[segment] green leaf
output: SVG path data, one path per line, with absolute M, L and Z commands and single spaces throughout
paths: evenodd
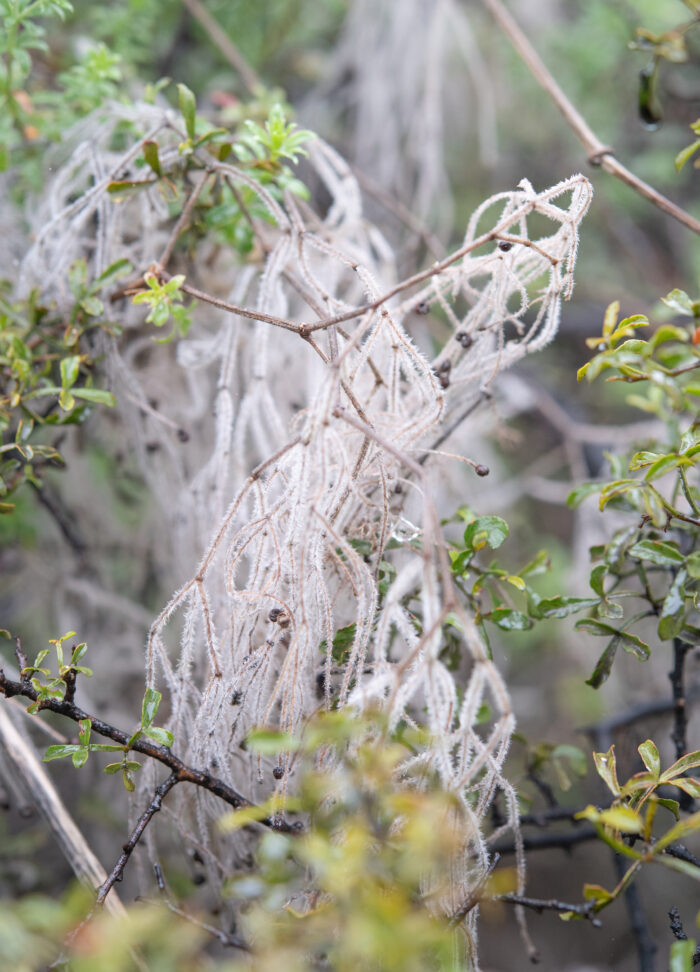
M 129 260 L 125 258 L 121 258 L 110 264 L 96 280 L 92 289 L 100 289 L 105 283 L 118 278 L 132 271 L 133 267 Z
M 619 638 L 612 638 L 599 658 L 593 672 L 590 677 L 586 680 L 586 684 L 597 690 L 606 681 L 609 676 L 619 644 Z
M 80 747 L 76 752 L 72 754 L 72 761 L 75 768 L 80 769 L 86 762 L 89 756 L 89 750 L 85 747 Z
M 157 142 L 153 140 L 145 140 L 142 145 L 144 157 L 146 162 L 160 179 L 163 175 L 159 157 L 159 147 Z M 182 101 L 181 106 L 182 109 Z
M 660 640 L 668 640 L 679 634 L 683 627 L 685 618 L 685 583 L 687 579 L 687 573 L 686 569 L 681 569 L 673 580 L 663 604 L 657 630 Z
M 102 389 L 90 388 L 72 388 L 72 395 L 76 398 L 103 405 L 113 408 L 116 404 L 116 397 L 111 393 Z
M 674 289 L 661 301 L 677 313 L 688 316 L 693 316 L 693 303 L 687 294 L 683 291 L 679 289 Z
M 70 389 L 77 379 L 79 371 L 80 361 L 80 356 L 76 355 L 61 359 L 60 364 L 60 370 L 62 386 L 64 390 Z
M 625 806 L 612 807 L 601 811 L 591 805 L 575 815 L 577 819 L 585 819 L 623 833 L 641 833 L 643 829 L 643 822 L 637 813 L 629 807 Z
M 484 620 L 488 620 L 497 625 L 500 629 L 511 631 L 518 631 L 527 630 L 533 626 L 533 621 L 520 611 L 504 608 L 497 608 L 488 613 L 483 615 Z
M 695 941 L 691 939 L 676 940 L 671 946 L 669 962 L 669 972 L 692 972 L 694 965 Z M 677 156 L 676 163 L 676 168 L 680 168 Z M 700 146 L 699 140 L 693 148 Z
M 507 523 L 499 516 L 490 515 L 479 517 L 467 526 L 464 535 L 464 543 L 466 548 L 472 550 L 478 550 L 487 545 L 493 549 L 499 548 L 508 536 L 509 530 Z
M 675 778 L 672 784 L 687 793 L 691 798 L 696 799 L 700 798 L 700 781 L 689 777 Z
M 678 760 L 662 774 L 660 778 L 662 782 L 669 782 L 673 781 L 675 777 L 685 774 L 688 770 L 700 767 L 700 750 L 686 754 Z
M 676 820 L 680 820 L 680 805 L 678 801 L 666 798 L 657 797 L 658 804 L 671 812 L 674 816 Z
M 655 778 L 659 778 L 661 764 L 658 749 L 652 740 L 648 739 L 638 746 L 638 751 L 647 769 Z
M 108 764 L 104 769 L 104 772 L 109 775 L 114 775 L 121 771 L 123 763 L 121 761 Z
M 620 308 L 620 303 L 618 299 L 608 305 L 605 311 L 602 332 L 603 337 L 607 337 L 612 333 L 616 326 Z
M 85 750 L 85 746 L 74 744 L 63 744 L 59 745 L 52 745 L 48 747 L 43 757 L 43 761 L 50 761 L 61 758 L 72 757 L 76 754 Z
M 174 737 L 172 732 L 163 728 L 150 726 L 144 730 L 144 735 L 150 738 L 158 744 L 167 748 L 171 748 L 174 741 Z
M 600 482 L 585 483 L 574 489 L 567 497 L 567 505 L 571 508 L 577 508 L 588 496 L 596 494 L 602 490 L 604 483 Z
M 616 765 L 616 758 L 613 744 L 610 748 L 606 753 L 593 753 L 593 756 L 596 770 L 615 797 L 620 795 L 620 787 L 617 776 Z
M 163 695 L 158 691 L 149 687 L 146 691 L 142 703 L 142 707 L 141 728 L 145 730 L 151 726 L 156 716 Z
M 598 598 L 584 598 L 558 595 L 551 598 L 540 598 L 532 612 L 533 616 L 539 619 L 550 618 L 563 618 L 582 610 L 598 604 Z
M 194 141 L 195 135 L 196 101 L 193 92 L 185 85 L 181 83 L 177 85 L 179 104 L 180 110 L 183 116 L 188 137 Z
M 684 839 L 687 836 L 700 830 L 700 812 L 696 812 L 675 824 L 671 829 L 658 839 L 653 849 L 655 856 L 663 849 L 676 841 Z M 700 868 L 694 866 L 694 873 L 692 875 L 696 880 L 700 880 Z
M 671 541 L 649 540 L 643 540 L 633 545 L 627 553 L 630 557 L 649 562 L 659 566 L 676 566 L 684 562 L 684 558 L 677 544 Z
M 88 295 L 81 300 L 80 305 L 81 308 L 88 316 L 97 317 L 104 313 L 104 304 L 99 298 L 93 295 Z
M 694 579 L 700 579 L 700 551 L 696 551 L 687 558 L 686 566 L 689 576 Z

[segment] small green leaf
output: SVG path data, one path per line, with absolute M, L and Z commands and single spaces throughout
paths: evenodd
M 80 356 L 76 355 L 61 359 L 60 364 L 60 370 L 62 386 L 64 390 L 70 389 L 77 379 L 79 371 L 80 361 Z
M 616 758 L 613 744 L 610 748 L 606 753 L 594 753 L 593 756 L 596 770 L 615 797 L 620 795 L 620 787 L 617 776 L 616 765 Z
M 142 703 L 142 709 L 141 728 L 145 730 L 151 726 L 156 716 L 163 695 L 158 691 L 149 687 L 146 691 Z
M 695 751 L 685 755 L 678 760 L 662 774 L 660 778 L 662 782 L 671 782 L 676 777 L 685 774 L 688 770 L 700 767 L 700 751 Z
M 599 493 L 604 488 L 604 483 L 600 482 L 591 482 L 582 484 L 571 492 L 567 498 L 567 505 L 571 508 L 576 508 L 589 496 Z
M 687 579 L 687 573 L 686 569 L 680 569 L 674 579 L 664 601 L 657 629 L 660 640 L 668 640 L 679 634 L 683 627 L 685 618 L 685 583 Z
M 695 941 L 692 939 L 676 940 L 671 946 L 669 961 L 669 972 L 692 972 L 694 967 Z M 677 156 L 676 163 L 676 168 L 680 168 Z M 693 148 L 700 146 L 699 140 Z
M 171 748 L 174 741 L 174 737 L 172 732 L 163 728 L 152 726 L 144 730 L 144 735 L 150 738 L 157 743 L 157 744 L 167 748 Z
M 80 769 L 87 761 L 89 754 L 89 750 L 85 747 L 80 747 L 77 751 L 72 754 L 72 761 L 75 768 Z
M 593 672 L 590 677 L 586 680 L 586 684 L 597 690 L 606 681 L 609 676 L 619 644 L 619 638 L 613 637 L 599 658 Z
M 76 753 L 84 751 L 85 747 L 75 744 L 53 745 L 48 747 L 43 757 L 43 761 L 51 761 L 57 759 L 68 757 L 73 757 Z
M 464 543 L 466 548 L 472 550 L 478 550 L 487 545 L 493 549 L 499 548 L 508 536 L 509 530 L 507 523 L 499 516 L 490 515 L 479 517 L 467 526 L 464 535 Z
M 661 764 L 658 749 L 652 740 L 648 739 L 638 746 L 638 751 L 647 769 L 655 778 L 659 777 Z
M 142 145 L 144 157 L 146 162 L 160 179 L 163 175 L 159 155 L 159 147 L 157 142 L 153 140 L 145 140 Z
M 677 544 L 671 541 L 649 540 L 642 540 L 631 547 L 628 552 L 630 557 L 649 562 L 659 566 L 676 566 L 684 562 L 684 558 Z
M 183 116 L 188 137 L 194 141 L 195 136 L 196 101 L 193 92 L 185 85 L 180 82 L 177 86 L 180 110 Z
M 483 615 L 484 619 L 490 621 L 495 624 L 501 629 L 509 631 L 518 631 L 527 630 L 533 626 L 533 621 L 520 611 L 504 608 L 496 608 L 487 614 Z
M 570 596 L 563 596 L 559 595 L 551 598 L 541 598 L 538 602 L 533 612 L 533 616 L 537 618 L 563 618 L 580 611 L 598 604 L 598 598 L 582 598 Z
M 116 400 L 113 394 L 102 389 L 80 387 L 82 388 L 72 388 L 72 395 L 76 398 L 103 405 L 113 408 L 116 404 Z

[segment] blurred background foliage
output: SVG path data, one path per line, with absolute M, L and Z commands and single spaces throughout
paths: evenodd
M 538 189 L 581 169 L 593 180 L 596 196 L 584 229 L 573 301 L 565 307 L 560 337 L 545 353 L 521 366 L 489 409 L 477 445 L 492 468 L 493 487 L 466 481 L 459 486 L 476 515 L 505 513 L 511 534 L 500 556 L 512 577 L 545 548 L 537 597 L 591 596 L 587 548 L 608 538 L 619 519 L 577 521 L 565 502 L 572 483 L 608 476 L 604 451 L 627 451 L 630 435 L 576 435 L 599 421 L 609 428 L 637 420 L 624 383 L 575 384 L 575 373 L 592 355 L 584 340 L 600 334 L 606 306 L 619 299 L 623 317 L 643 313 L 659 323 L 677 320 L 677 312 L 659 300 L 677 287 L 695 300 L 700 290 L 700 240 L 600 170 L 591 168 L 567 126 L 478 2 L 462 4 L 487 69 L 481 79 L 468 76 L 452 51 L 446 61 L 442 147 L 449 180 L 449 218 L 433 222 L 445 247 L 458 242 L 468 215 L 485 196 L 529 178 Z M 175 82 L 194 91 L 199 109 L 214 125 L 236 126 L 247 116 L 262 122 L 278 97 L 294 106 L 298 122 L 330 138 L 352 162 L 356 152 L 356 110 L 343 85 L 361 78 L 332 79 L 335 59 L 355 9 L 373 10 L 350 0 L 280 0 L 273 2 L 204 0 L 204 6 L 261 82 L 252 93 L 213 40 L 195 0 L 126 0 L 121 4 L 42 1 L 15 36 L 35 41 L 8 76 L 8 31 L 0 44 L 3 118 L 0 135 L 8 234 L 2 242 L 0 276 L 12 278 L 25 231 L 22 206 L 30 208 L 43 180 L 44 151 L 87 113 L 108 100 L 164 97 L 177 107 Z M 95 398 L 88 335 L 99 292 L 77 282 L 74 332 L 62 333 L 56 321 L 35 335 L 36 315 L 51 322 L 51 309 L 15 305 L 0 291 L 0 367 L 20 369 L 25 347 L 48 362 L 39 380 L 65 396 L 61 422 L 75 420 L 78 446 L 67 471 L 43 470 L 44 490 L 31 489 L 34 456 L 13 459 L 8 474 L 28 480 L 11 516 L 0 516 L 0 624 L 42 643 L 57 629 L 56 605 L 17 581 L 28 558 L 58 560 L 67 542 L 79 560 L 102 543 L 110 552 L 106 586 L 143 605 L 142 627 L 163 597 L 157 565 L 139 543 L 139 526 L 148 516 L 148 495 L 126 444 L 89 434 Z M 700 219 L 694 158 L 678 171 L 673 160 L 695 138 L 690 128 L 700 114 L 700 29 L 693 0 L 512 0 L 511 8 L 561 86 L 593 128 L 627 166 Z M 579 752 L 592 746 L 577 730 L 647 699 L 667 697 L 669 657 L 659 650 L 643 665 L 625 654 L 600 692 L 587 685 L 601 642 L 573 630 L 572 622 L 544 616 L 534 625 L 499 624 L 492 648 L 512 688 L 521 731 L 512 758 L 525 809 L 556 803 L 580 808 L 596 794 L 590 757 L 586 777 Z M 32 892 L 54 895 L 65 884 L 66 868 L 48 852 L 36 822 L 23 820 L 24 799 L 9 789 L 0 860 L 0 892 L 4 897 Z M 605 921 L 616 922 L 614 934 L 596 938 L 589 928 L 545 917 L 538 939 L 545 969 L 637 969 L 632 940 L 621 907 Z M 165 944 L 179 925 L 171 909 L 134 912 L 125 942 L 149 948 L 150 968 L 209 968 L 199 928 Z M 41 939 L 75 920 L 75 900 L 60 904 L 27 898 L 0 919 L 0 950 L 21 970 L 23 954 L 42 955 Z M 604 849 L 587 843 L 562 863 L 562 850 L 542 850 L 530 856 L 531 893 L 576 900 L 583 882 L 612 869 Z M 136 711 L 141 695 L 140 645 L 121 645 L 119 626 L 105 630 L 104 670 L 119 671 L 122 711 Z M 123 832 L 118 814 L 105 826 L 104 802 L 83 782 L 75 814 L 108 860 Z M 496 904 L 484 911 L 484 967 L 507 970 L 502 953 L 521 954 L 512 920 Z M 633 729 L 623 726 L 616 739 L 619 760 L 633 773 L 638 742 L 651 735 L 670 754 L 668 713 L 659 708 Z M 671 944 L 663 912 L 655 902 L 673 895 L 664 876 L 640 888 L 656 940 Z M 132 968 L 133 956 L 116 950 L 119 932 L 77 961 L 76 968 Z M 370 193 L 368 210 L 411 260 L 417 258 L 399 218 Z M 486 152 L 473 118 L 481 84 L 492 100 L 496 145 Z M 420 47 L 429 5 L 416 1 L 404 6 L 411 43 Z M 173 880 L 181 899 L 196 894 L 195 864 Z M 0 0 L 0 17 L 11 25 L 29 5 L 22 0 Z M 697 653 L 688 657 L 688 693 L 700 687 Z M 420 137 L 420 104 L 414 105 L 418 124 L 404 128 L 399 140 Z M 109 678 L 94 694 L 94 708 L 110 699 Z M 88 496 L 96 505 L 82 519 L 74 514 Z M 98 540 L 98 525 L 109 518 L 117 526 Z M 690 715 L 689 739 L 699 739 L 697 713 Z M 363 175 L 381 183 L 381 173 L 365 163 Z M 381 92 L 389 104 L 400 102 L 400 91 Z M 439 344 L 440 323 L 426 322 Z M 383 3 L 373 14 L 392 22 Z M 58 779 L 67 794 L 78 784 Z M 562 963 L 575 953 L 580 965 Z M 411 210 L 411 193 L 399 201 Z

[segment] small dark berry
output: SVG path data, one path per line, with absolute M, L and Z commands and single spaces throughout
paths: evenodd
M 445 389 L 449 387 L 450 381 L 449 374 L 445 373 L 441 373 L 439 376 L 439 380 L 441 387 Z
M 489 476 L 490 471 L 488 467 L 480 464 L 475 467 L 476 474 L 481 477 Z
M 507 252 L 511 250 L 513 245 L 511 242 L 505 241 L 500 241 L 498 244 L 498 248 L 503 252 Z
M 423 315 L 428 314 L 430 310 L 430 306 L 428 302 L 422 301 L 416 305 L 415 309 L 415 313 Z
M 456 340 L 460 343 L 463 348 L 466 349 L 470 348 L 473 344 L 473 339 L 470 335 L 462 331 L 458 331 L 455 335 Z
M 282 779 L 284 775 L 284 771 L 282 767 L 276 766 L 273 770 L 273 777 L 277 780 Z
M 445 359 L 440 366 L 438 370 L 441 372 L 450 372 L 452 365 L 451 359 Z
M 279 608 L 273 608 L 269 613 L 268 617 L 271 622 L 276 622 L 283 610 Z
M 183 428 L 179 428 L 177 432 L 177 436 L 180 442 L 184 443 L 189 441 L 190 437 L 189 433 Z

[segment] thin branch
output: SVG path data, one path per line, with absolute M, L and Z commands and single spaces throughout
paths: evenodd
M 254 94 L 263 87 L 261 80 L 239 51 L 228 35 L 199 0 L 183 0 L 184 4 L 192 15 L 198 22 L 224 57 L 239 75 L 250 94 Z
M 237 936 L 228 934 L 222 930 L 205 922 L 175 905 L 169 897 L 160 865 L 155 862 L 154 869 L 157 884 L 163 900 L 170 911 L 182 918 L 207 932 L 218 940 L 222 945 L 250 952 L 250 947 L 244 940 Z
M 189 223 L 192 211 L 204 187 L 212 172 L 207 169 L 198 183 L 193 187 L 185 204 L 158 263 L 158 268 L 164 270 L 168 264 L 177 241 L 179 237 Z
M 583 146 L 590 164 L 600 167 L 627 185 L 658 208 L 694 232 L 700 234 L 700 223 L 688 213 L 631 172 L 614 157 L 612 148 L 601 141 L 564 93 L 539 56 L 526 36 L 500 0 L 481 0 L 508 37 L 534 78 L 544 89 L 559 109 L 567 123 Z
M 547 910 L 551 910 L 561 913 L 572 913 L 589 920 L 596 928 L 601 926 L 600 920 L 594 917 L 595 899 L 581 904 L 574 904 L 561 901 L 557 899 L 537 899 L 511 893 L 497 896 L 496 900 L 508 904 L 512 904 L 534 910 L 540 914 Z
M 254 805 L 227 783 L 207 772 L 186 765 L 167 748 L 159 746 L 142 736 L 133 741 L 129 748 L 153 759 L 168 767 L 178 783 L 187 782 L 206 790 L 234 808 L 249 807 Z M 76 723 L 87 719 L 96 733 L 124 746 L 128 745 L 132 736 L 86 712 L 69 700 L 43 699 L 37 703 L 40 709 L 45 709 L 67 717 Z M 38 701 L 38 693 L 30 681 L 15 681 L 7 678 L 0 668 L 0 693 L 9 699 L 16 696 L 24 697 L 33 702 Z M 287 833 L 297 833 L 301 830 L 298 825 L 267 817 L 260 822 L 266 826 Z
M 134 850 L 154 815 L 160 811 L 163 799 L 179 781 L 176 775 L 172 774 L 157 787 L 152 801 L 140 817 L 122 849 L 122 853 L 108 876 L 98 889 L 96 901 L 96 906 L 102 906 L 109 892 L 116 883 L 122 881 L 125 868 Z

